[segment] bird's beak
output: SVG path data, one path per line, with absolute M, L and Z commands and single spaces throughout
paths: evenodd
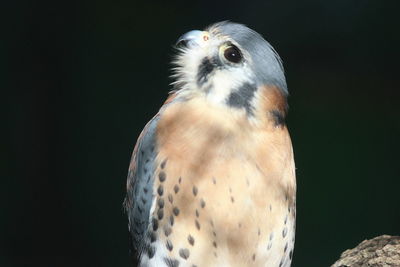
M 176 43 L 176 46 L 179 47 L 191 48 L 192 47 L 201 45 L 203 42 L 208 40 L 208 35 L 206 32 L 197 30 L 193 30 L 184 34 L 180 37 Z

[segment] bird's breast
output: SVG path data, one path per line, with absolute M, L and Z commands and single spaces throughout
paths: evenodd
M 167 265 L 178 261 L 183 266 L 286 266 L 290 264 L 294 241 L 295 195 L 296 190 L 292 149 L 290 139 L 285 127 L 253 127 L 245 119 L 218 108 L 213 109 L 201 102 L 187 101 L 172 104 L 161 113 L 157 131 L 157 143 L 159 150 L 154 188 L 156 196 L 152 211 L 152 223 L 158 225 L 149 230 L 157 237 L 153 245 L 156 250 L 153 262 L 163 261 Z M 149 264 L 153 259 L 147 259 Z

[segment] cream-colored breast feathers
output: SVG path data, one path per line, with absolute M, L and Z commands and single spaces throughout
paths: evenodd
M 152 209 L 152 216 L 158 218 L 158 246 L 164 248 L 154 255 L 172 261 L 179 260 L 181 266 L 289 266 L 294 243 L 295 195 L 296 186 L 291 141 L 285 126 L 275 126 L 272 119 L 266 119 L 257 124 L 252 124 L 246 117 L 244 112 L 233 112 L 226 108 L 211 105 L 201 97 L 185 101 L 176 101 L 168 106 L 161 114 L 157 129 L 157 145 L 160 149 L 157 158 L 157 166 L 155 183 L 153 189 L 157 199 Z

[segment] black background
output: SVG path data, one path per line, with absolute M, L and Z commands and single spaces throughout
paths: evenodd
M 143 126 L 158 110 L 170 89 L 169 70 L 173 44 L 180 35 L 192 29 L 200 29 L 214 22 L 228 19 L 246 24 L 260 33 L 274 46 L 283 59 L 290 93 L 288 123 L 294 146 L 297 168 L 298 190 L 297 232 L 293 266 L 330 266 L 344 249 L 352 247 L 364 239 L 383 234 L 400 235 L 399 153 L 400 149 L 399 98 L 399 1 L 361 1 L 349 0 L 327 1 L 183 1 L 177 2 L 139 1 L 10 1 L 2 4 L 2 32 L 0 47 L 1 110 L 5 117 L 2 121 L 2 143 L 0 151 L 2 174 L 0 189 L 0 266 L 129 266 L 127 224 L 122 208 L 127 170 L 132 149 Z

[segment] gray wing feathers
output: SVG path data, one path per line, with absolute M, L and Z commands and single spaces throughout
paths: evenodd
M 153 187 L 155 167 L 155 163 L 154 162 L 157 155 L 156 138 L 156 128 L 159 117 L 158 115 L 147 124 L 137 142 L 136 147 L 131 160 L 135 161 L 129 171 L 127 185 L 127 193 L 124 205 L 129 221 L 129 230 L 131 234 L 133 248 L 136 253 L 140 254 L 143 248 L 145 234 L 150 224 L 150 210 L 154 199 L 153 194 Z

